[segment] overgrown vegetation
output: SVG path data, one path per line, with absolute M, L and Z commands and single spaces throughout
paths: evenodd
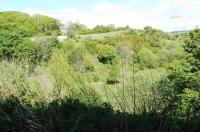
M 167 132 L 171 131 L 178 132 L 198 132 L 200 128 L 200 119 L 199 115 L 200 105 L 200 29 L 195 29 L 186 34 L 169 34 L 148 26 L 142 30 L 132 29 L 128 27 L 123 27 L 117 28 L 112 25 L 106 26 L 97 26 L 91 30 L 84 25 L 75 23 L 70 24 L 68 30 L 68 38 L 61 43 L 56 36 L 60 34 L 59 25 L 58 21 L 50 17 L 38 15 L 32 16 L 18 12 L 1 12 L 0 15 L 0 115 L 0 131 L 62 131 L 123 132 L 130 132 L 135 131 L 144 132 L 148 131 L 153 132 Z M 36 37 L 38 36 L 50 36 L 48 37 Z M 32 39 L 33 35 L 37 39 Z

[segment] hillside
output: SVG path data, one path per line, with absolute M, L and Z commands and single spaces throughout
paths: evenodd
M 168 33 L 149 26 L 145 27 L 141 30 L 128 27 L 116 27 L 113 25 L 104 26 L 98 25 L 92 29 L 82 24 L 76 23 L 71 23 L 68 27 L 66 36 L 58 36 L 62 33 L 59 28 L 60 24 L 56 19 L 47 16 L 37 15 L 32 16 L 20 12 L 0 12 L 0 118 L 0 131 L 48 131 L 115 132 L 131 132 L 135 131 L 142 132 L 167 132 L 174 131 L 197 132 L 200 128 L 200 112 L 199 114 L 200 104 L 200 29 L 195 29 L 187 33 L 183 32 Z

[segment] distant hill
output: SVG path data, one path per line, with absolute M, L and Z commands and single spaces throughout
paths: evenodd
M 181 34 L 188 33 L 192 30 L 185 30 L 181 31 L 176 31 L 168 32 L 168 33 L 176 35 L 174 34 Z

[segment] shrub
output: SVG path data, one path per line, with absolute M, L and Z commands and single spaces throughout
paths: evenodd
M 50 43 L 51 47 L 58 48 L 62 48 L 62 43 L 60 42 L 59 41 L 56 36 L 49 38 L 48 41 Z
M 92 73 L 92 77 L 93 81 L 97 82 L 98 80 L 99 82 L 100 78 L 98 74 L 94 73 L 93 75 Z
M 112 64 L 114 60 L 118 60 L 118 55 L 116 49 L 111 46 L 106 45 L 99 48 L 101 49 L 98 51 L 97 59 L 98 57 L 99 62 L 103 63 L 104 64 Z
M 112 32 L 116 30 L 114 26 L 115 25 L 102 26 L 104 25 L 97 25 L 97 26 L 93 28 L 93 32 L 96 33 L 101 33 Z
M 69 38 L 73 38 L 77 36 L 78 35 L 82 35 L 91 33 L 91 30 L 86 26 L 82 24 L 76 23 L 70 23 L 67 28 L 67 34 Z
M 84 65 L 86 71 L 94 72 L 95 71 L 95 67 L 94 66 L 91 62 L 87 61 L 86 61 Z
M 17 46 L 20 42 L 21 44 L 22 38 L 23 37 L 14 32 L 10 32 L 6 30 L 3 31 L 1 31 L 0 34 L 0 55 L 1 59 L 12 59 L 12 55 L 13 55 L 15 49 L 14 46 Z
M 69 63 L 73 65 L 74 64 L 81 64 L 79 63 L 83 62 L 85 51 L 85 49 L 81 47 L 76 47 L 72 48 L 72 49 L 68 55 L 68 59 Z
M 66 39 L 63 43 L 63 47 L 65 50 L 65 52 L 69 50 L 69 51 L 72 50 L 76 43 L 75 40 L 70 39 Z
M 107 79 L 107 83 L 110 84 L 114 84 L 118 82 L 119 72 L 119 65 L 118 64 L 114 64 L 112 65 L 111 65 L 108 78 Z
M 16 46 L 15 47 L 14 53 L 13 54 L 13 58 L 17 58 L 16 59 L 21 61 L 26 60 L 27 60 L 32 63 L 35 64 L 39 62 L 40 62 L 41 57 L 38 54 L 40 50 L 38 46 L 34 43 L 28 40 L 24 40 Z
M 52 54 L 51 57 L 48 62 L 47 68 L 49 69 L 50 73 L 53 77 L 55 79 L 54 83 L 54 92 L 53 94 L 57 97 L 63 96 L 67 96 L 71 93 L 73 93 L 72 90 L 74 84 L 74 80 L 72 76 L 72 70 L 71 70 L 67 60 L 65 56 L 64 51 L 61 49 L 55 49 Z
M 180 117 L 181 118 L 186 118 L 184 119 L 188 118 L 191 119 L 199 116 L 199 111 L 198 111 L 200 108 L 200 102 L 199 98 L 200 100 L 199 92 L 194 90 L 189 89 L 185 88 L 187 89 L 184 89 L 183 93 L 179 95 L 179 102 L 180 100 L 179 104 L 180 104 L 177 109 L 177 113 Z
M 106 45 L 115 46 L 116 44 L 116 40 L 115 39 L 110 37 L 107 37 L 103 39 L 103 44 Z
M 84 43 L 87 50 L 92 54 L 96 54 L 97 52 L 97 47 L 96 49 L 97 43 L 98 42 L 91 40 L 87 40 L 82 43 Z
M 175 57 L 175 54 L 170 51 L 166 49 L 162 49 L 158 52 L 157 57 L 158 55 L 158 61 L 160 66 L 162 66 L 169 63 L 173 61 Z
M 44 38 L 42 38 L 38 40 L 36 40 L 38 45 L 40 49 L 40 53 L 39 53 L 41 57 L 41 60 L 46 61 L 48 61 L 52 53 L 54 48 L 61 48 L 63 46 L 61 42 L 58 41 L 56 37 L 52 37 L 48 39 Z
M 138 54 L 140 66 L 141 69 L 149 68 L 152 69 L 150 68 L 155 68 L 159 66 L 157 59 L 157 56 L 156 55 L 152 53 L 152 51 L 146 48 L 143 48 Z
M 39 53 L 40 49 L 35 43 L 30 41 L 30 40 L 22 38 L 22 36 L 14 32 L 5 31 L 1 31 L 3 32 L 0 32 L 0 58 L 3 59 L 9 59 L 7 60 L 15 59 L 19 61 L 27 60 L 32 63 L 35 64 L 39 62 L 41 58 L 40 59 Z

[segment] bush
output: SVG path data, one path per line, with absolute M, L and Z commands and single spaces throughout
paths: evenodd
M 103 43 L 104 45 L 115 46 L 116 44 L 116 40 L 115 39 L 110 37 L 107 37 L 103 39 Z
M 141 69 L 150 68 L 150 69 L 155 68 L 157 68 L 159 66 L 158 61 L 158 59 L 156 55 L 152 53 L 152 51 L 146 48 L 143 48 L 138 54 L 140 66 Z
M 92 54 L 96 54 L 97 52 L 97 47 L 96 49 L 97 45 L 97 42 L 92 40 L 87 40 L 82 43 L 84 43 L 87 50 Z
M 107 79 L 107 84 L 114 84 L 118 82 L 119 71 L 120 70 L 116 68 L 112 68 L 109 73 L 109 75 Z
M 41 55 L 40 57 L 39 54 L 38 54 L 40 50 L 38 46 L 34 43 L 28 40 L 24 40 L 16 46 L 15 47 L 14 53 L 13 54 L 13 58 L 14 58 L 20 61 L 27 60 L 29 60 L 27 61 L 33 64 L 39 63 L 41 59 Z
M 162 49 L 158 52 L 157 57 L 158 55 L 158 61 L 160 66 L 165 66 L 163 65 L 168 64 L 171 63 L 175 58 L 175 54 L 171 51 L 166 49 Z
M 69 63 L 73 65 L 74 64 L 81 64 L 79 63 L 83 62 L 85 51 L 85 49 L 81 47 L 74 47 L 70 52 L 68 55 L 68 59 Z
M 184 119 L 189 118 L 191 121 L 191 119 L 199 116 L 199 111 L 198 111 L 200 108 L 200 99 L 199 92 L 191 89 L 186 89 L 188 88 L 184 89 L 183 94 L 182 92 L 179 96 L 179 105 L 176 112 L 177 112 L 177 113 L 179 117 L 179 118 L 183 118 Z
M 40 62 L 41 57 L 39 54 L 40 48 L 33 42 L 27 39 L 25 39 L 20 35 L 14 32 L 5 31 L 1 31 L 3 32 L 0 32 L 0 58 L 3 59 L 12 60 L 10 59 L 15 59 L 18 61 L 23 61 L 25 60 L 33 64 Z
M 56 37 L 52 37 L 47 39 L 45 38 L 43 38 L 39 40 L 37 40 L 37 44 L 39 45 L 40 49 L 40 54 L 42 58 L 43 61 L 48 61 L 53 51 L 53 49 L 57 48 L 59 49 L 63 46 L 61 42 L 58 41 Z
M 72 50 L 76 43 L 76 41 L 71 39 L 66 39 L 63 43 L 63 47 L 65 50 L 65 52 L 68 51 Z
M 98 57 L 99 62 L 103 63 L 104 64 L 112 64 L 116 59 L 117 61 L 119 57 L 118 56 L 116 49 L 111 46 L 105 45 L 106 46 L 101 46 L 99 51 L 98 52 L 97 59 Z
M 93 75 L 92 73 L 92 77 L 93 81 L 97 82 L 98 80 L 99 82 L 100 78 L 98 74 L 94 73 Z
M 95 67 L 91 62 L 87 61 L 86 61 L 84 65 L 86 71 L 94 72 L 95 71 Z
M 91 30 L 86 26 L 82 24 L 76 23 L 70 23 L 67 28 L 67 34 L 69 38 L 73 38 L 77 36 L 78 35 L 84 35 L 92 33 L 91 32 Z
M 97 26 L 93 28 L 93 33 L 101 33 L 112 32 L 116 30 L 114 26 L 115 25 L 102 26 L 104 25 L 97 25 Z
M 0 34 L 0 58 L 3 59 L 12 59 L 13 54 L 15 49 L 14 47 L 18 45 L 18 44 L 22 42 L 22 36 L 17 34 L 18 33 L 12 32 L 11 32 L 4 30 L 5 31 L 1 31 Z

